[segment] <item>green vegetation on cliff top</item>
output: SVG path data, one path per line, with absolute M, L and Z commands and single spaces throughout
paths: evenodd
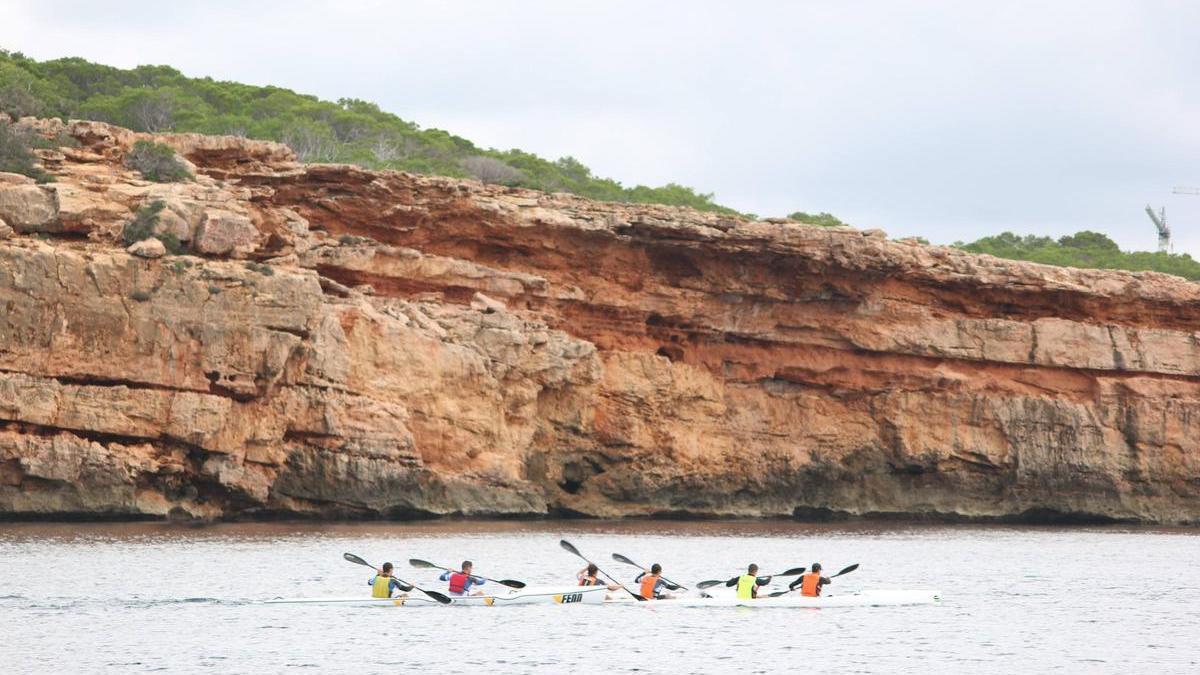
M 1028 261 L 1066 267 L 1116 269 L 1135 271 L 1156 271 L 1179 276 L 1191 280 L 1200 280 L 1200 264 L 1189 255 L 1153 252 L 1122 252 L 1116 243 L 1104 234 L 1085 230 L 1055 239 L 1049 237 L 1032 235 L 1021 236 L 1010 232 L 983 238 L 970 243 L 957 242 L 953 245 L 968 252 L 987 254 L 1002 258 Z
M 40 62 L 0 49 L 0 111 L 16 117 L 29 115 L 102 120 L 140 131 L 232 134 L 287 143 L 306 162 L 346 162 L 370 168 L 474 178 L 492 183 L 571 193 L 596 200 L 686 206 L 706 211 L 733 214 L 737 211 L 714 203 L 713 195 L 672 183 L 659 187 L 625 187 L 615 180 L 594 176 L 589 168 L 570 156 L 551 161 L 517 149 L 504 151 L 480 148 L 468 140 L 442 130 L 422 128 L 361 99 L 341 99 L 333 103 L 273 86 L 262 87 L 187 76 L 168 66 L 143 66 L 123 70 L 73 57 Z M 1200 265 L 1187 254 L 1123 252 L 1106 235 L 1084 231 L 1057 239 L 1007 232 L 956 246 L 967 251 L 1061 266 L 1158 271 L 1200 281 Z M 22 149 L 14 146 L 4 151 L 10 170 L 43 178 Z M 788 217 L 819 226 L 846 225 L 831 213 L 811 214 L 798 211 Z
M 615 180 L 594 176 L 589 168 L 570 156 L 551 161 L 517 149 L 502 151 L 477 147 L 471 141 L 438 129 L 426 129 L 381 110 L 376 104 L 352 98 L 330 102 L 277 87 L 261 87 L 204 78 L 190 78 L 168 66 L 141 66 L 128 70 L 92 63 L 80 58 L 64 58 L 40 62 L 0 49 L 0 110 L 16 117 L 29 115 L 101 120 L 139 131 L 227 134 L 284 142 L 294 149 L 302 161 L 351 163 L 374 169 L 392 169 L 420 173 L 476 178 L 485 182 L 572 193 L 597 200 L 688 206 L 702 210 L 733 214 L 738 212 L 713 202 L 713 195 L 672 183 L 659 187 L 625 187 Z

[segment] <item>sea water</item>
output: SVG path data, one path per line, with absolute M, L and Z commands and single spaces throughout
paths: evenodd
M 163 524 L 0 524 L 0 671 L 7 673 L 406 673 L 620 673 L 931 672 L 1200 673 L 1200 531 L 1185 529 L 1098 527 L 1073 528 L 883 524 L 817 525 L 785 521 L 670 522 L 542 521 L 525 522 L 434 521 L 402 524 L 230 524 L 196 528 Z M 477 574 L 525 581 L 531 585 L 572 584 L 583 562 L 558 545 L 565 537 L 607 572 L 629 583 L 639 571 L 610 557 L 616 551 L 644 565 L 662 563 L 666 577 L 691 587 L 701 579 L 733 577 L 755 562 L 764 574 L 821 561 L 827 574 L 857 562 L 861 568 L 834 581 L 828 593 L 875 589 L 938 588 L 943 602 L 935 606 L 799 609 L 662 607 L 644 603 L 599 606 L 583 605 L 418 608 L 261 604 L 271 598 L 369 595 L 370 570 L 342 560 L 349 551 L 375 564 L 392 561 L 400 578 L 443 591 L 435 570 L 414 569 L 406 562 L 414 556 L 450 567 L 472 559 Z

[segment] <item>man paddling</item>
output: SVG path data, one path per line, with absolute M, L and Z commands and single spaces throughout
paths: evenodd
M 740 599 L 756 599 L 758 596 L 758 588 L 766 585 L 770 583 L 771 577 L 758 578 L 758 566 L 755 564 L 750 564 L 747 573 L 738 577 L 737 584 L 737 597 Z
M 665 590 L 667 585 L 661 576 L 662 568 L 660 564 L 654 563 L 649 570 L 644 570 L 634 581 L 640 585 L 640 595 L 647 600 L 672 598 L 675 596 Z
M 485 579 L 471 575 L 473 565 L 471 561 L 464 561 L 460 571 L 456 572 L 447 571 L 440 576 L 439 580 L 448 582 L 448 593 L 455 596 L 474 595 L 480 595 L 484 592 L 480 589 L 471 590 L 473 587 L 485 584 Z
M 802 596 L 811 597 L 816 597 L 820 596 L 822 587 L 831 583 L 831 579 L 820 575 L 822 568 L 820 563 L 814 563 L 811 568 L 811 572 L 802 575 L 789 585 L 789 590 L 793 590 L 798 586 L 800 587 Z
M 390 598 L 393 591 L 402 590 L 402 586 L 396 578 L 392 576 L 393 565 L 389 562 L 385 562 L 375 576 L 370 579 L 368 583 L 372 588 L 372 598 Z
M 594 563 L 589 563 L 588 566 L 578 572 L 577 577 L 580 586 L 592 586 L 603 585 L 598 576 L 599 573 L 598 568 Z M 621 588 L 621 585 L 610 583 L 606 585 L 609 591 L 614 591 Z

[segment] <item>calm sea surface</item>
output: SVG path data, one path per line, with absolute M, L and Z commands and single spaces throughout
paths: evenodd
M 154 524 L 0 524 L 0 671 L 7 673 L 187 672 L 226 673 L 312 672 L 317 673 L 585 673 L 941 672 L 1200 673 L 1200 532 L 1190 530 L 1095 528 L 1058 529 L 991 526 L 810 525 L 787 522 L 569 522 L 441 522 L 417 524 L 271 524 L 221 525 L 200 529 Z M 661 608 L 650 606 L 565 606 L 410 608 L 259 604 L 268 598 L 368 595 L 369 570 L 341 560 L 347 550 L 374 562 L 397 561 L 401 577 L 438 588 L 431 571 L 411 569 L 404 561 L 413 556 L 449 565 L 470 557 L 479 573 L 537 584 L 571 583 L 581 562 L 557 546 L 564 536 L 612 573 L 631 579 L 637 571 L 611 561 L 614 550 L 646 564 L 661 561 L 668 577 L 683 583 L 732 576 L 751 561 L 767 572 L 821 561 L 829 571 L 860 562 L 860 570 L 837 580 L 831 591 L 885 588 L 938 588 L 943 596 L 941 606 L 819 609 Z

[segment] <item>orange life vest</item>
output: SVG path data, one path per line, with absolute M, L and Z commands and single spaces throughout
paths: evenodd
M 655 598 L 655 588 L 660 578 L 660 577 L 656 575 L 647 574 L 643 576 L 640 586 L 640 593 L 643 598 L 650 600 Z
M 809 572 L 802 577 L 801 592 L 801 596 L 816 597 L 820 595 L 820 584 L 821 574 Z
M 599 584 L 598 578 L 593 576 L 586 576 L 586 575 L 580 579 L 579 586 L 593 586 Z

